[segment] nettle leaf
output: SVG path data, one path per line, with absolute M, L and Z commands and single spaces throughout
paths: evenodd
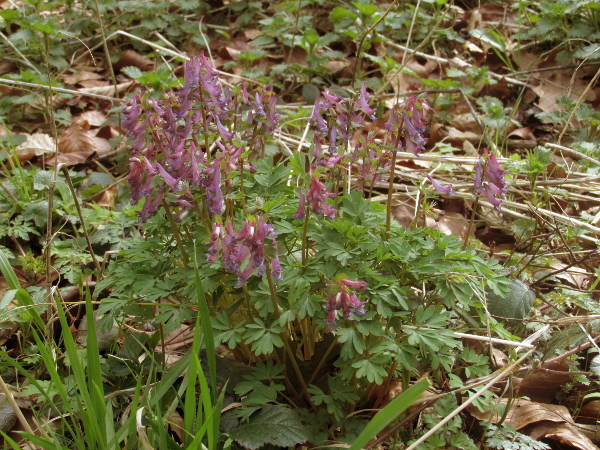
M 487 304 L 487 308 L 490 314 L 497 316 L 514 319 L 521 319 L 526 317 L 531 309 L 535 299 L 535 295 L 526 284 L 519 280 L 510 280 L 509 290 L 506 295 L 497 295 L 486 288 Z
M 250 417 L 249 422 L 229 431 L 229 436 L 239 444 L 251 450 L 257 449 L 267 444 L 274 445 L 279 448 L 286 447 L 294 447 L 298 444 L 311 440 L 312 436 L 309 428 L 303 424 L 300 418 L 295 412 L 288 408 L 280 406 L 267 405 L 261 409 L 259 413 Z

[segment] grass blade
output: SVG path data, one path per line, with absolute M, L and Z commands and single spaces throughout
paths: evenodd
M 414 403 L 425 390 L 431 385 L 427 379 L 423 379 L 409 388 L 401 394 L 395 398 L 376 414 L 362 431 L 351 446 L 349 450 L 360 450 L 384 428 Z

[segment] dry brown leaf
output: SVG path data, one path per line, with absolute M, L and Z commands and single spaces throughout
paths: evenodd
M 88 122 L 84 120 L 83 122 L 73 122 L 71 126 L 64 131 L 59 139 L 58 148 L 61 153 L 89 152 L 93 152 L 97 151 L 97 147 L 93 137 L 89 130 L 90 126 Z
M 78 89 L 78 92 L 83 93 L 87 93 L 107 96 L 112 97 L 110 96 L 115 96 L 115 87 L 112 85 L 109 86 L 101 87 L 84 88 Z M 116 86 L 116 94 L 118 95 L 124 92 L 132 86 L 136 82 L 132 81 L 129 81 L 125 83 L 121 83 Z
M 257 38 L 259 36 L 263 34 L 259 29 L 247 29 L 243 31 L 245 37 L 249 40 L 253 40 Z
M 96 151 L 89 151 L 85 152 L 81 152 L 65 153 L 66 154 L 59 153 L 56 157 L 52 156 L 52 157 L 46 160 L 46 164 L 50 166 L 55 166 L 59 164 L 63 163 L 69 166 L 86 163 L 92 159 L 92 157 L 96 155 Z
M 32 157 L 41 155 L 47 153 L 54 153 L 57 149 L 56 143 L 52 137 L 46 134 L 40 133 L 35 133 L 33 134 L 27 135 L 26 141 L 18 146 L 16 149 L 19 160 L 24 161 L 31 159 Z
M 10 62 L 6 61 L 0 61 L 0 75 L 2 75 L 13 72 L 17 70 L 17 66 L 14 64 Z
M 125 67 L 133 66 L 138 68 L 143 71 L 153 71 L 155 66 L 154 62 L 150 60 L 145 58 L 135 51 L 128 48 L 120 57 L 116 64 L 112 67 L 117 71 Z
M 533 438 L 537 440 L 544 438 L 558 441 L 562 444 L 566 444 L 572 447 L 582 450 L 598 450 L 598 447 L 580 430 L 576 424 L 570 423 L 564 423 L 558 424 L 545 421 L 530 429 L 528 434 Z
M 103 125 L 108 119 L 106 115 L 100 111 L 94 110 L 90 110 L 84 112 L 75 119 L 80 122 L 87 121 L 91 127 L 99 127 Z
M 578 421 L 586 423 L 595 424 L 600 420 L 600 400 L 592 400 L 587 403 L 581 408 L 577 417 Z
M 114 185 L 104 190 L 100 193 L 93 196 L 93 199 L 97 205 L 102 207 L 106 209 L 111 209 L 115 207 L 115 201 L 117 197 L 117 187 L 118 186 Z
M 567 422 L 574 423 L 571 415 L 569 411 L 565 406 L 533 402 L 525 399 L 518 399 L 512 402 L 510 411 L 508 411 L 504 423 L 513 425 L 518 430 L 530 424 L 542 421 L 561 422 Z M 476 419 L 488 421 L 495 424 L 501 420 L 502 416 L 498 411 L 489 411 L 481 412 L 478 408 L 471 404 L 466 408 Z M 502 398 L 499 403 L 506 405 L 508 399 Z
M 78 84 L 84 88 L 91 88 L 106 87 L 113 84 L 108 81 L 109 80 L 83 80 Z
M 113 148 L 107 139 L 94 136 L 93 139 L 96 149 L 98 156 L 102 156 L 109 152 L 113 150 Z
M 183 417 L 175 410 L 168 418 L 169 427 L 172 432 L 177 436 L 180 442 L 184 442 L 186 436 L 185 425 Z
M 508 136 L 509 138 L 527 140 L 531 140 L 535 141 L 536 139 L 535 135 L 530 127 L 525 127 L 521 128 L 517 128 L 519 129 L 512 130 Z
M 67 84 L 74 85 L 86 80 L 99 80 L 105 78 L 99 74 L 95 72 L 86 71 L 82 70 L 74 74 L 66 74 L 62 76 L 63 81 Z
M 447 235 L 453 235 L 464 241 L 467 235 L 467 231 L 469 227 L 469 220 L 461 214 L 457 212 L 448 212 L 441 217 L 435 224 L 434 230 L 436 227 L 441 232 Z M 471 236 L 473 231 L 471 230 Z
M 522 379 L 520 383 L 515 383 L 520 396 L 526 396 L 532 400 L 544 403 L 549 403 L 553 401 L 558 391 L 563 389 L 564 385 L 572 380 L 572 375 L 569 374 L 569 362 L 563 360 L 552 364 L 546 364 L 543 366 L 556 372 L 530 372 Z

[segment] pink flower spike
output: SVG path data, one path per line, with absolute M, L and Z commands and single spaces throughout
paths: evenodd
M 448 186 L 444 186 L 433 178 L 431 175 L 427 175 L 427 177 L 437 191 L 443 194 L 450 195 L 450 196 L 455 195 L 451 192 L 453 184 L 450 184 L 446 185 Z

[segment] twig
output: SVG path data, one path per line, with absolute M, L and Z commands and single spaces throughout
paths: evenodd
M 120 102 L 126 102 L 127 100 L 114 97 L 104 96 L 104 95 L 82 92 L 81 91 L 62 88 L 52 86 L 51 89 L 49 86 L 32 83 L 25 82 L 3 78 L 0 78 L 0 83 L 12 84 L 14 85 L 30 87 L 53 91 L 63 93 L 91 97 L 106 100 Z

